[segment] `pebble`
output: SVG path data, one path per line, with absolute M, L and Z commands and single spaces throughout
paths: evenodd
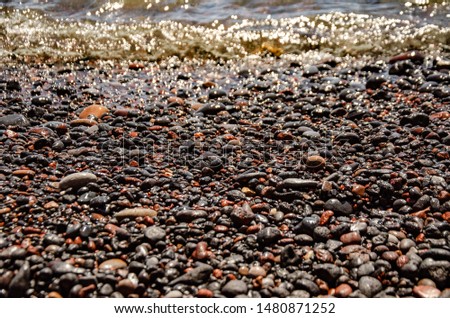
M 231 220 L 236 224 L 239 226 L 244 225 L 249 225 L 255 218 L 255 214 L 252 210 L 249 204 L 247 203 L 248 202 L 244 203 L 242 207 L 235 207 L 230 215 Z
M 378 293 L 382 290 L 382 286 L 381 282 L 377 279 L 373 277 L 368 276 L 364 276 L 359 279 L 358 284 L 358 288 L 364 295 L 368 297 L 372 297 Z
M 144 231 L 144 235 L 148 240 L 151 244 L 154 244 L 161 241 L 164 241 L 166 237 L 166 231 L 162 228 L 158 226 L 149 226 L 151 227 L 147 227 Z
M 441 292 L 440 290 L 432 286 L 422 285 L 418 286 L 414 286 L 413 291 L 413 292 L 416 297 L 423 298 L 437 298 L 440 296 Z
M 347 216 L 353 213 L 353 209 L 352 205 L 348 202 L 346 201 L 342 203 L 341 201 L 335 198 L 331 198 L 325 202 L 324 207 L 325 210 L 330 210 L 336 213 L 334 214 Z
M 104 270 L 108 270 L 113 271 L 127 267 L 127 263 L 125 261 L 115 258 L 117 259 L 110 259 L 103 262 L 99 265 L 99 269 Z
M 115 213 L 114 216 L 116 219 L 121 220 L 127 218 L 149 217 L 154 217 L 158 214 L 155 210 L 147 208 L 127 208 Z
M 349 296 L 352 292 L 353 291 L 351 286 L 347 284 L 343 283 L 336 287 L 334 296 L 341 298 L 345 298 Z
M 106 107 L 101 105 L 93 104 L 95 105 L 91 105 L 83 109 L 79 116 L 80 119 L 85 119 L 89 117 L 89 116 L 93 116 L 97 118 L 100 118 L 105 114 L 109 112 L 109 109 Z
M 293 178 L 287 178 L 282 182 L 280 186 L 284 188 L 288 188 L 300 190 L 311 189 L 315 189 L 320 184 L 318 181 L 305 179 Z
M 309 156 L 306 161 L 306 166 L 310 169 L 319 169 L 324 167 L 326 162 L 324 158 L 320 156 L 316 155 L 314 156 Z
M 75 189 L 75 190 L 80 188 L 88 184 L 89 183 L 94 183 L 97 181 L 97 177 L 94 174 L 86 172 L 81 172 L 77 173 L 74 173 L 64 177 L 59 183 L 59 187 L 61 190 L 65 190 L 69 188 Z
M 29 120 L 24 116 L 20 114 L 12 114 L 8 115 L 2 116 L 0 118 L 0 125 L 8 126 L 12 126 L 25 127 L 29 126 L 30 124 Z
M 275 243 L 282 237 L 281 233 L 279 229 L 274 227 L 267 227 L 258 232 L 257 237 L 258 242 L 263 246 Z
M 362 238 L 359 232 L 351 232 L 341 235 L 340 240 L 342 243 L 347 244 L 353 244 L 360 243 Z
M 190 222 L 194 220 L 202 218 L 206 218 L 208 214 L 206 211 L 202 210 L 182 210 L 176 213 L 176 219 L 181 222 Z
M 256 277 L 260 276 L 265 277 L 267 273 L 266 274 L 266 270 L 262 267 L 257 265 L 255 266 L 250 267 L 249 272 L 248 270 L 248 275 L 251 277 Z
M 194 284 L 197 285 L 203 283 L 208 280 L 213 270 L 213 267 L 209 265 L 205 264 L 201 264 L 196 267 L 188 272 L 175 279 L 170 282 L 169 281 L 169 286 L 173 286 L 180 283 L 190 284 Z
M 9 297 L 14 297 L 14 298 L 27 296 L 26 295 L 26 291 L 30 286 L 30 264 L 26 261 L 20 268 L 17 273 L 11 281 L 8 288 L 9 289 L 8 296 Z
M 222 294 L 228 297 L 235 297 L 239 295 L 243 295 L 247 294 L 248 288 L 246 283 L 240 280 L 231 280 L 223 286 L 221 290 Z

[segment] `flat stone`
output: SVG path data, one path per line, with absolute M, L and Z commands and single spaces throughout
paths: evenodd
M 281 182 L 281 187 L 286 188 L 299 189 L 297 190 L 308 189 L 312 189 L 316 188 L 319 184 L 319 182 L 314 180 L 295 178 L 288 178 Z
M 440 290 L 432 286 L 422 285 L 418 286 L 414 286 L 413 290 L 413 294 L 417 297 L 424 298 L 437 298 L 440 296 L 441 292 Z
M 247 293 L 248 289 L 247 284 L 244 282 L 240 280 L 231 280 L 222 288 L 222 292 L 225 296 L 230 297 L 235 297 L 239 295 L 244 295 Z
M 94 104 L 83 109 L 83 111 L 79 114 L 79 118 L 81 119 L 85 119 L 89 117 L 90 116 L 95 116 L 96 118 L 100 118 L 105 114 L 109 112 L 109 110 L 108 108 L 101 105 Z
M 60 180 L 59 187 L 62 191 L 69 188 L 78 189 L 92 182 L 96 182 L 97 178 L 94 174 L 86 172 L 81 172 L 77 173 L 74 173 L 67 176 Z
M 325 166 L 326 161 L 325 160 L 323 157 L 316 155 L 312 155 L 314 156 L 309 156 L 306 161 L 306 166 L 310 169 L 319 169 Z
M 30 124 L 27 118 L 24 116 L 20 114 L 9 114 L 11 115 L 7 115 L 0 117 L 0 125 L 11 126 L 16 126 L 25 127 L 30 125 Z
M 182 210 L 177 213 L 176 216 L 175 216 L 178 221 L 185 222 L 190 222 L 196 219 L 202 218 L 206 218 L 208 215 L 208 213 L 206 211 L 202 210 L 193 210 L 190 209 L 186 210 Z
M 103 262 L 99 265 L 99 269 L 106 270 L 111 270 L 113 271 L 118 269 L 125 268 L 127 267 L 127 263 L 125 261 L 115 258 L 117 259 L 110 259 Z
M 150 217 L 154 217 L 158 214 L 155 210 L 148 208 L 126 208 L 114 214 L 114 217 L 119 220 L 121 220 L 125 218 L 129 218 L 146 217 L 146 216 Z

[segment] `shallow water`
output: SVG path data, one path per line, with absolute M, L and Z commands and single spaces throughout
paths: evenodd
M 297 54 L 314 51 L 321 54 L 361 56 L 365 55 L 376 56 L 393 54 L 411 49 L 448 54 L 450 43 L 450 4 L 446 2 L 433 2 L 418 0 L 412 2 L 398 1 L 307 1 L 217 0 L 213 1 L 199 0 L 168 1 L 158 0 L 88 0 L 76 1 L 62 0 L 56 1 L 27 0 L 23 1 L 2 1 L 0 20 L 0 57 L 4 59 L 22 59 L 28 57 L 53 60 L 104 59 L 129 59 L 156 60 L 172 56 L 195 58 L 234 58 L 267 52 L 272 55 Z

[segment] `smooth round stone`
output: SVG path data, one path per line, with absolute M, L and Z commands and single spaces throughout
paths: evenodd
M 347 244 L 356 244 L 361 242 L 361 235 L 357 232 L 351 232 L 341 235 L 340 240 L 342 243 Z
M 94 174 L 86 172 L 81 172 L 77 173 L 74 173 L 67 176 L 60 180 L 59 187 L 62 191 L 69 188 L 78 189 L 92 182 L 96 182 L 97 178 Z
M 9 114 L 11 115 L 7 115 L 0 117 L 0 125 L 9 126 L 14 126 L 25 127 L 30 125 L 30 123 L 26 117 L 20 114 Z
M 248 289 L 247 284 L 244 282 L 240 280 L 232 280 L 225 284 L 225 286 L 221 290 L 224 295 L 228 297 L 235 297 L 239 295 L 244 295 L 247 293 Z
M 106 270 L 113 270 L 113 271 L 118 269 L 125 268 L 127 267 L 127 263 L 124 261 L 120 259 L 110 259 L 103 262 L 99 265 L 99 269 Z
M 163 229 L 157 226 L 150 226 L 144 230 L 144 235 L 150 242 L 151 243 L 155 243 L 160 241 L 164 241 L 166 236 L 166 231 Z
M 324 167 L 326 162 L 324 158 L 320 156 L 316 155 L 312 155 L 314 156 L 309 156 L 306 161 L 306 166 L 310 169 L 318 169 Z
M 182 292 L 178 290 L 174 290 L 169 292 L 163 297 L 166 298 L 182 298 L 183 296 Z
M 390 262 L 394 262 L 398 259 L 399 255 L 394 251 L 385 251 L 387 252 L 383 252 L 381 256 L 382 258 L 383 259 Z
M 411 248 L 416 246 L 416 244 L 412 239 L 406 238 L 404 239 L 402 239 L 399 244 L 399 247 L 402 252 L 406 252 Z
M 79 118 L 81 119 L 85 119 L 89 117 L 90 116 L 95 116 L 96 118 L 100 118 L 105 114 L 109 112 L 109 109 L 101 105 L 95 104 L 82 109 L 84 110 L 79 114 Z
M 344 298 L 349 296 L 352 292 L 353 291 L 350 285 L 343 283 L 336 287 L 335 292 L 335 296 L 337 297 Z
M 116 286 L 117 291 L 119 291 L 122 295 L 127 296 L 132 293 L 133 293 L 137 286 L 136 282 L 135 282 L 132 280 L 127 278 L 118 282 L 118 283 Z
M 373 277 L 368 276 L 364 276 L 359 279 L 358 286 L 359 290 L 366 296 L 368 297 L 372 297 L 378 293 L 382 290 L 382 286 L 381 282 L 377 279 Z
M 155 210 L 147 208 L 127 208 L 123 210 L 114 214 L 114 217 L 119 220 L 126 218 L 131 218 L 144 217 L 148 216 L 149 217 L 153 217 L 157 215 L 157 213 Z
M 426 278 L 422 278 L 424 279 L 419 280 L 417 284 L 419 286 L 424 285 L 429 286 L 436 287 L 436 285 L 434 281 L 430 279 Z
M 267 273 L 266 274 L 266 270 L 263 267 L 259 266 L 251 266 L 249 270 L 248 275 L 252 277 L 256 277 L 261 276 L 265 277 Z
M 417 297 L 424 298 L 435 298 L 439 297 L 441 293 L 440 290 L 435 287 L 431 286 L 423 285 L 419 285 L 421 286 L 414 286 L 413 290 L 413 294 Z

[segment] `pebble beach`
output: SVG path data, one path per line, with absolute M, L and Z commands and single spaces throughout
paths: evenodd
M 324 50 L 285 45 L 275 41 L 245 47 L 249 51 L 240 57 L 212 56 L 213 51 L 192 56 L 168 53 L 144 59 L 140 50 L 132 51 L 132 59 L 64 56 L 37 54 L 40 48 L 24 53 L 4 45 L 0 75 L 0 297 L 154 297 L 253 297 L 329 297 L 350 298 L 373 297 L 450 298 L 450 64 L 448 27 L 436 27 L 433 50 L 414 43 L 399 48 L 391 40 L 384 53 L 364 48 L 360 55 L 349 49 L 336 51 L 335 42 Z

